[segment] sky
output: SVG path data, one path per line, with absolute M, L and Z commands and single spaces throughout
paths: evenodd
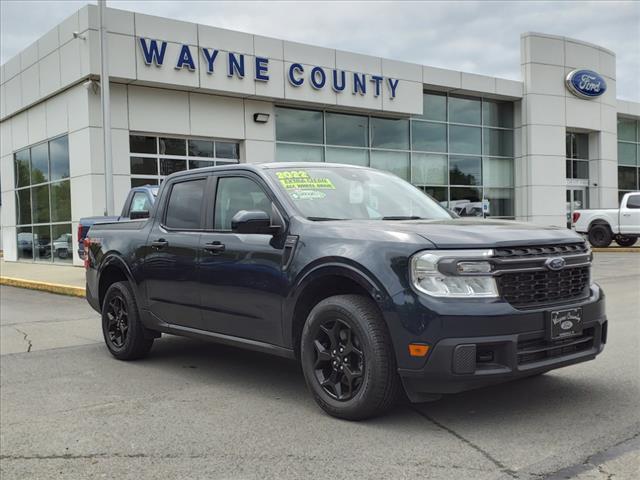
M 305 43 L 433 66 L 520 80 L 520 33 L 531 31 L 560 35 L 595 43 L 617 53 L 617 97 L 640 102 L 640 1 L 607 1 L 593 2 L 571 1 L 484 1 L 448 2 L 426 1 L 403 2 L 363 1 L 340 2 L 336 1 L 259 2 L 241 1 L 141 1 L 107 0 L 109 7 L 162 16 Z M 83 5 L 97 2 L 84 0 L 72 1 L 0 0 L 0 63 L 4 63 Z

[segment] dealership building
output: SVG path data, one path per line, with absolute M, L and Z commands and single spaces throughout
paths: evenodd
M 1 66 L 0 158 L 2 243 L 5 259 L 79 265 L 75 233 L 79 218 L 104 214 L 111 195 L 117 213 L 132 185 L 157 184 L 167 175 L 177 171 L 221 164 L 302 161 L 334 162 L 368 166 L 393 172 L 462 214 L 564 226 L 573 208 L 615 207 L 622 192 L 638 189 L 640 166 L 640 104 L 616 99 L 616 53 L 583 41 L 537 33 L 521 35 L 521 81 L 516 81 L 325 48 L 115 9 L 106 9 L 107 49 L 110 80 L 111 160 L 105 162 L 101 105 L 99 8 L 88 4 Z M 112 172 L 111 181 L 105 181 L 105 172 Z

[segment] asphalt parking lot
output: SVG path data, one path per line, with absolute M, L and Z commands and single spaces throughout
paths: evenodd
M 638 478 L 640 454 L 640 254 L 597 254 L 593 273 L 606 292 L 610 342 L 597 360 L 512 383 L 454 395 L 426 405 L 399 405 L 389 416 L 356 424 L 329 418 L 317 407 L 306 390 L 301 373 L 294 362 L 227 347 L 164 336 L 145 360 L 127 363 L 114 360 L 102 344 L 98 315 L 81 299 L 1 286 L 0 381 L 0 473 L 3 480 L 30 478 L 210 479 L 317 478 L 346 479 L 459 478 L 489 479 Z

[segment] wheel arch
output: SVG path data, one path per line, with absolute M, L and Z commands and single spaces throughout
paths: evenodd
M 376 281 L 374 276 L 368 272 L 353 265 L 336 262 L 316 266 L 303 273 L 292 289 L 293 294 L 288 298 L 284 306 L 283 329 L 285 340 L 294 351 L 296 358 L 299 358 L 300 342 L 301 335 L 304 324 L 312 308 L 323 299 L 336 295 L 349 294 L 359 294 L 371 299 L 383 314 L 386 302 L 391 300 L 385 289 Z
M 592 219 L 589 224 L 587 231 L 588 233 L 592 228 L 593 226 L 598 225 L 604 225 L 608 227 L 612 232 L 613 234 L 613 231 L 609 222 L 607 219 L 601 217 L 597 217 L 597 218 Z
M 135 285 L 133 274 L 124 260 L 118 255 L 114 253 L 106 255 L 100 266 L 98 277 L 98 299 L 100 308 L 101 308 L 108 288 L 113 284 L 120 281 L 129 281 L 133 290 Z

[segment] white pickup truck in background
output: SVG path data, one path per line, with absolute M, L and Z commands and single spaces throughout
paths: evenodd
M 619 209 L 598 209 L 578 210 L 574 211 L 572 221 L 575 231 L 587 235 L 590 243 L 596 247 L 608 247 L 614 239 L 620 246 L 627 247 L 633 245 L 640 235 L 640 192 L 630 192 L 623 196 Z

